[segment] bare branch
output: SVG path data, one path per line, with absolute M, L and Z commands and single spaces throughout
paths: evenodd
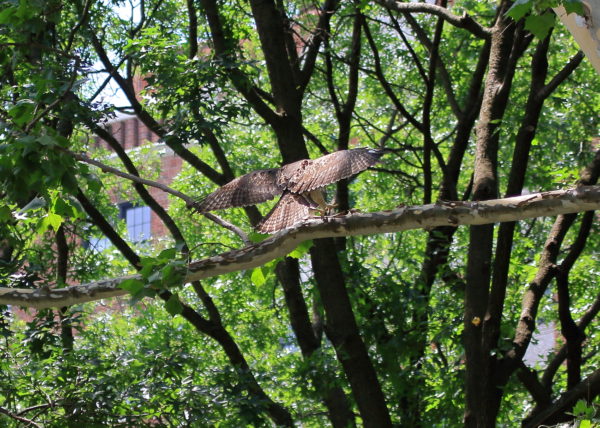
M 301 91 L 304 92 L 309 83 L 314 71 L 317 55 L 321 45 L 327 35 L 329 22 L 337 5 L 337 0 L 325 0 L 321 9 L 318 22 L 313 32 L 313 36 L 306 42 L 306 48 L 304 65 L 301 71 L 301 81 L 300 83 Z
M 121 171 L 119 169 L 112 167 L 90 158 L 84 154 L 72 152 L 65 150 L 77 160 L 97 167 L 104 171 L 137 183 L 157 188 L 181 199 L 185 202 L 190 209 L 197 203 L 196 199 L 184 194 L 161 183 Z M 239 236 L 246 245 L 250 242 L 246 233 L 236 226 L 224 220 L 213 214 L 207 213 L 203 213 L 204 217 L 225 228 L 233 232 Z
M 161 183 L 124 172 L 120 170 L 93 159 L 82 153 L 77 153 L 69 151 L 65 149 L 65 152 L 69 153 L 73 158 L 80 162 L 89 164 L 97 167 L 103 171 L 126 179 L 133 182 L 157 188 L 163 191 L 179 198 L 186 202 L 187 205 L 191 207 L 196 203 L 195 199 L 169 187 Z
M 570 60 L 544 87 L 540 89 L 538 96 L 542 98 L 546 98 L 565 80 L 566 80 L 579 65 L 582 61 L 584 57 L 583 51 L 578 51 Z
M 112 63 L 104 47 L 96 35 L 92 31 L 91 42 L 100 59 L 107 71 L 117 83 L 127 98 L 133 110 L 137 116 L 150 130 L 163 139 L 168 146 L 183 159 L 211 180 L 217 184 L 222 185 L 226 183 L 225 177 L 220 173 L 211 167 L 186 148 L 180 140 L 169 136 L 166 128 L 159 123 L 142 105 L 139 101 L 135 92 L 132 84 L 119 73 L 117 68 Z
M 203 216 L 212 221 L 216 224 L 222 227 L 231 231 L 240 237 L 245 245 L 250 245 L 251 242 L 247 235 L 243 230 L 227 221 L 211 213 L 202 213 Z

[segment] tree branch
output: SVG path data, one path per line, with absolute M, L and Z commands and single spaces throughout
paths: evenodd
M 600 186 L 583 186 L 569 190 L 559 190 L 502 199 L 476 202 L 449 202 L 401 208 L 370 213 L 356 213 L 343 216 L 333 216 L 326 219 L 310 219 L 295 227 L 281 232 L 260 243 L 191 263 L 184 281 L 188 282 L 260 266 L 276 258 L 285 256 L 302 242 L 319 238 L 392 233 L 412 229 L 431 228 L 439 226 L 477 225 L 520 220 L 533 217 L 550 216 L 600 209 Z M 127 294 L 117 284 L 133 276 L 128 276 L 58 289 L 41 288 L 35 289 L 0 288 L 0 304 L 6 304 L 36 308 L 59 307 Z
M 544 98 L 548 97 L 564 80 L 566 80 L 579 65 L 582 61 L 584 57 L 583 51 L 578 51 L 571 59 L 544 87 L 540 89 L 538 96 Z
M 506 193 L 507 196 L 520 194 L 525 180 L 531 144 L 536 132 L 543 105 L 545 99 L 536 96 L 540 87 L 544 84 L 548 66 L 547 55 L 550 38 L 550 34 L 544 39 L 539 42 L 532 57 L 531 66 L 531 78 L 528 98 L 526 103 L 525 114 L 523 118 L 516 139 Z M 512 251 L 514 233 L 516 222 L 508 222 L 500 225 L 497 235 L 496 251 L 493 263 L 492 279 L 487 311 L 485 328 L 490 344 L 497 343 L 499 336 L 507 285 L 509 268 Z M 508 381 L 508 374 L 517 367 L 513 366 L 504 376 L 503 381 Z
M 120 170 L 93 159 L 82 153 L 77 153 L 64 149 L 64 151 L 71 155 L 75 159 L 80 162 L 95 166 L 104 172 L 109 173 L 139 184 L 157 188 L 181 199 L 190 207 L 191 207 L 198 201 L 191 197 L 171 188 L 170 187 L 158 182 L 140 177 L 139 176 L 124 172 Z
M 573 214 L 559 215 L 554 223 L 546 241 L 538 263 L 538 271 L 523 296 L 521 315 L 519 319 L 513 341 L 514 347 L 505 357 L 503 363 L 509 367 L 504 375 L 509 375 L 511 371 L 510 367 L 515 368 L 523 357 L 530 342 L 535 326 L 535 321 L 540 300 L 554 274 L 553 268 L 556 263 L 560 249 L 565 236 L 576 216 Z M 598 150 L 593 160 L 581 173 L 581 177 L 578 183 L 590 188 L 599 186 L 588 186 L 596 183 L 600 173 L 600 150 Z M 542 383 L 546 378 L 545 374 Z
M 387 8 L 401 12 L 407 12 L 426 13 L 438 16 L 454 26 L 465 29 L 480 38 L 487 39 L 491 38 L 491 29 L 484 27 L 465 13 L 462 17 L 452 14 L 447 8 L 428 3 L 405 2 L 401 2 L 394 0 L 374 0 L 379 4 Z
M 458 104 L 452 85 L 450 74 L 442 58 L 438 55 L 436 62 L 436 66 L 438 71 L 440 80 L 445 92 L 448 103 L 454 114 L 460 120 L 463 116 L 463 112 Z M 404 11 L 403 16 L 412 29 L 416 37 L 427 50 L 431 52 L 433 43 L 428 37 L 423 28 L 410 13 Z M 404 43 L 410 51 L 416 66 L 425 83 L 427 81 L 427 76 L 422 65 L 411 46 L 402 28 L 392 13 L 388 13 L 391 19 L 394 27 L 401 37 Z
M 196 10 L 193 0 L 187 0 L 186 3 L 187 4 L 189 27 L 188 28 L 188 39 L 189 47 L 188 58 L 192 59 L 195 57 L 198 51 L 198 36 L 197 34 L 198 30 L 197 28 L 198 26 Z
M 555 354 L 552 360 L 548 364 L 541 379 L 542 386 L 547 389 L 551 389 L 551 387 L 554 376 L 564 361 L 567 356 L 567 344 L 564 344 Z M 600 292 L 594 301 L 581 318 L 577 325 L 580 331 L 584 332 L 588 325 L 593 321 L 600 311 Z
M 37 428 L 41 428 L 41 425 L 38 424 L 32 420 L 25 418 L 14 413 L 5 408 L 0 406 L 0 414 L 3 414 L 13 419 L 23 423 L 27 426 L 32 426 Z
M 401 113 L 403 117 L 409 121 L 417 130 L 422 131 L 423 126 L 403 105 L 394 92 L 390 84 L 385 77 L 381 63 L 378 49 L 370 30 L 366 19 L 363 23 L 364 32 L 372 52 L 376 76 L 385 92 L 392 102 L 397 110 Z
M 334 427 L 355 427 L 354 417 L 348 400 L 341 386 L 339 386 L 334 374 L 321 370 L 322 365 L 327 364 L 311 357 L 321 349 L 321 341 L 315 332 L 314 327 L 310 319 L 306 303 L 301 288 L 298 259 L 287 257 L 276 265 L 275 271 L 283 290 L 291 326 L 303 356 L 312 369 L 308 371 L 315 389 L 328 409 L 328 413 Z
M 157 188 L 181 199 L 191 208 L 198 202 L 193 198 L 156 181 L 145 179 L 138 176 L 121 171 L 116 168 L 106 165 L 87 156 L 81 153 L 75 153 L 64 149 L 77 160 L 97 167 L 104 171 L 137 183 Z M 246 233 L 236 226 L 213 214 L 209 213 L 202 213 L 203 216 L 217 224 L 231 231 L 239 236 L 246 245 L 250 242 Z
M 226 63 L 230 64 L 235 63 L 235 56 L 232 51 L 237 43 L 229 37 L 222 23 L 223 19 L 219 11 L 219 7 L 215 0 L 200 0 L 200 4 L 203 10 L 210 29 L 210 33 L 216 55 Z M 226 70 L 232 83 L 238 91 L 252 106 L 257 113 L 268 123 L 273 123 L 278 120 L 278 116 L 261 98 L 260 91 L 248 78 L 240 69 L 233 65 L 229 65 Z
M 525 386 L 533 398 L 536 402 L 538 406 L 545 406 L 551 403 L 551 395 L 549 390 L 545 388 L 543 384 L 538 379 L 536 372 L 528 367 L 523 363 L 521 363 L 518 372 L 517 370 L 517 375 L 522 384 Z
M 110 241 L 121 253 L 129 263 L 137 269 L 141 269 L 140 258 L 124 239 L 122 238 L 92 202 L 87 197 L 79 187 L 76 197 L 91 220 Z M 65 307 L 69 305 L 61 305 Z
M 165 208 L 158 203 L 155 198 L 151 196 L 149 191 L 140 183 L 135 183 L 134 187 L 138 194 L 145 204 L 151 208 L 156 214 L 167 228 L 176 242 L 185 243 L 183 235 L 173 219 L 167 212 Z M 139 172 L 121 144 L 116 139 L 114 136 L 100 126 L 94 124 L 93 127 L 94 132 L 109 144 L 109 145 L 117 155 L 129 173 L 133 176 L 139 177 Z M 187 245 L 185 245 L 186 250 L 187 252 Z
M 552 405 L 523 424 L 523 428 L 533 428 L 538 427 L 543 424 L 550 425 L 554 425 L 554 420 L 575 404 L 577 400 L 582 399 L 590 401 L 600 394 L 600 369 L 596 369 L 591 375 L 571 389 L 566 392 L 556 401 Z
M 138 100 L 133 88 L 131 84 L 119 73 L 117 68 L 111 62 L 106 51 L 95 34 L 94 29 L 90 29 L 92 33 L 91 36 L 91 42 L 98 56 L 106 69 L 112 76 L 126 96 L 133 110 L 137 116 L 150 130 L 163 139 L 168 146 L 183 159 L 215 183 L 221 185 L 226 184 L 227 181 L 224 176 L 204 162 L 189 150 L 184 147 L 183 142 L 173 136 L 169 136 L 166 129 L 151 116 Z
M 337 0 L 325 0 L 321 8 L 318 22 L 314 31 L 313 35 L 306 44 L 307 49 L 305 55 L 304 67 L 301 69 L 300 90 L 304 93 L 313 74 L 314 69 L 317 57 L 320 47 L 324 40 L 328 35 L 328 30 L 329 22 L 337 6 L 338 2 Z

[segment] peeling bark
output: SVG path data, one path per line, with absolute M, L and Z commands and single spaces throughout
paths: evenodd
M 477 225 L 520 220 L 528 218 L 566 214 L 600 209 L 600 186 L 583 186 L 569 190 L 559 190 L 502 199 L 473 202 L 452 202 L 400 208 L 393 210 L 368 213 L 356 213 L 340 217 L 331 217 L 324 221 L 320 219 L 311 219 L 294 228 L 283 231 L 260 243 L 191 263 L 185 278 L 187 282 L 252 268 L 262 265 L 273 259 L 287 255 L 302 242 L 319 238 L 392 233 L 407 230 L 452 225 Z M 0 304 L 38 308 L 59 307 L 124 295 L 125 291 L 118 288 L 119 283 L 136 275 L 122 277 L 58 289 L 41 288 L 37 289 L 0 288 Z

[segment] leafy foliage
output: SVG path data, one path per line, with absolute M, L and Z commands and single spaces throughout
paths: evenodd
M 583 4 L 581 0 L 567 0 L 563 1 L 555 0 L 516 0 L 507 12 L 507 15 L 511 17 L 516 21 L 525 18 L 525 29 L 529 30 L 537 37 L 541 39 L 545 38 L 554 26 L 555 19 L 554 14 L 550 9 L 559 6 L 563 6 L 567 14 L 574 13 L 584 17 Z
M 570 12 L 582 13 L 580 0 L 489 2 L 465 1 L 447 10 L 457 18 L 466 12 L 490 32 L 497 21 L 512 38 L 503 58 L 490 58 L 491 41 L 429 13 L 407 13 L 372 2 L 325 2 L 322 12 L 305 2 L 256 2 L 149 0 L 131 8 L 124 2 L 0 0 L 0 286 L 31 289 L 89 282 L 137 272 L 142 276 L 119 283 L 131 298 L 28 313 L 4 306 L 0 312 L 0 426 L 17 427 L 32 421 L 42 426 L 256 426 L 301 424 L 306 427 L 368 425 L 375 413 L 363 410 L 374 402 L 398 426 L 459 426 L 469 408 L 465 331 L 473 325 L 465 314 L 469 257 L 497 250 L 503 229 L 495 227 L 495 245 L 478 247 L 467 229 L 442 228 L 335 240 L 324 253 L 321 240 L 302 243 L 286 257 L 246 272 L 229 273 L 192 284 L 181 284 L 187 263 L 245 245 L 246 238 L 196 214 L 181 200 L 75 160 L 81 150 L 106 166 L 151 180 L 161 180 L 177 191 L 198 199 L 241 173 L 353 146 L 382 146 L 391 149 L 379 166 L 329 191 L 342 207 L 371 211 L 444 199 L 471 200 L 485 126 L 493 128 L 496 192 L 507 194 L 522 160 L 523 181 L 516 193 L 574 186 L 597 149 L 600 97 L 598 78 L 549 9 L 560 3 Z M 600 237 L 597 220 L 588 226 L 581 217 L 560 220 L 571 225 L 546 245 L 547 238 L 560 226 L 553 217 L 517 222 L 511 235 L 506 279 L 493 264 L 489 287 L 503 286 L 497 332 L 489 335 L 488 367 L 508 375 L 493 386 L 497 401 L 480 399 L 499 426 L 517 426 L 598 370 L 600 341 L 596 305 Z M 557 251 L 549 269 L 565 268 L 568 279 L 568 316 L 581 325 L 583 358 L 561 356 L 562 339 L 542 358 L 510 358 L 533 345 L 522 341 L 522 312 L 553 248 Z M 556 278 L 551 276 L 541 289 L 530 323 L 560 329 L 567 325 Z M 115 202 L 152 206 L 152 222 L 163 230 L 145 243 L 131 242 Z M 596 424 L 597 396 L 561 411 L 561 418 L 579 418 L 581 426 Z M 217 212 L 220 218 L 248 232 L 259 213 L 250 208 Z M 482 100 L 491 92 L 500 97 L 507 87 L 506 97 L 487 124 Z M 502 63 L 508 69 L 498 90 L 486 87 L 487 70 Z M 136 147 L 127 142 L 122 124 L 135 116 Z M 487 335 L 491 314 L 477 318 Z M 485 309 L 493 299 L 487 293 L 477 304 Z M 266 237 L 250 232 L 249 239 L 257 243 Z M 109 129 L 116 140 L 107 141 L 101 131 Z M 530 392 L 544 390 L 546 402 Z M 383 394 L 362 394 L 369 387 Z

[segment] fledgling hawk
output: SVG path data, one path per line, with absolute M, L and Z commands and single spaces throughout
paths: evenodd
M 199 212 L 205 212 L 227 208 L 248 206 L 267 201 L 281 195 L 280 199 L 275 206 L 261 221 L 255 228 L 262 233 L 273 233 L 292 226 L 298 222 L 308 218 L 312 211 L 327 211 L 331 206 L 324 201 L 322 188 L 328 185 L 357 174 L 378 162 L 384 151 L 380 149 L 357 148 L 338 151 L 313 160 L 305 159 L 276 168 L 253 171 L 231 181 L 210 194 L 196 206 Z

